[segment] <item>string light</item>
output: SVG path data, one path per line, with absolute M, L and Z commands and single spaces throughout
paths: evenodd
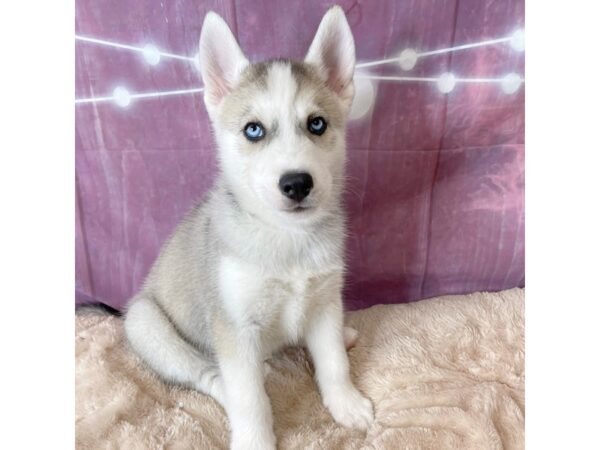
M 92 44 L 111 47 L 121 49 L 142 53 L 144 57 L 150 64 L 155 65 L 159 62 L 161 57 L 176 59 L 194 62 L 194 57 L 190 57 L 166 52 L 160 52 L 154 45 L 149 44 L 144 47 L 139 47 L 91 37 L 78 35 L 74 35 L 76 40 Z
M 379 81 L 435 83 L 439 91 L 445 94 L 452 92 L 458 83 L 498 83 L 505 94 L 514 94 L 524 82 L 521 76 L 515 73 L 511 73 L 501 78 L 459 78 L 451 73 L 444 73 L 437 77 L 382 76 L 361 72 L 360 69 L 393 63 L 397 63 L 403 71 L 412 70 L 421 58 L 446 53 L 499 44 L 509 44 L 513 50 L 521 52 L 525 49 L 524 34 L 523 30 L 517 30 L 510 36 L 423 52 L 418 52 L 411 48 L 405 49 L 396 57 L 356 64 L 359 70 L 355 75 L 355 98 L 350 113 L 350 119 L 356 119 L 362 117 L 371 110 L 375 100 L 376 87 L 374 82 Z M 190 62 L 199 70 L 199 58 L 197 54 L 192 57 L 161 51 L 153 44 L 148 44 L 143 47 L 134 46 L 87 36 L 75 35 L 77 41 L 141 53 L 148 65 L 157 66 L 163 57 Z M 204 87 L 185 89 L 139 93 L 130 93 L 124 86 L 117 86 L 111 96 L 80 98 L 75 100 L 76 104 L 108 102 L 112 101 L 119 106 L 125 108 L 129 106 L 133 100 L 178 95 L 196 94 L 203 91 Z
M 422 52 L 418 52 L 412 48 L 408 48 L 402 51 L 398 56 L 374 61 L 356 64 L 356 68 L 362 68 L 373 67 L 393 63 L 398 63 L 403 70 L 407 71 L 412 69 L 420 58 L 452 52 L 505 43 L 509 43 L 512 48 L 516 51 L 524 51 L 524 32 L 521 30 L 517 30 L 510 36 L 473 43 L 466 44 L 440 49 Z
M 157 48 L 153 45 L 149 44 L 144 47 L 143 52 L 142 52 L 145 59 L 150 65 L 156 65 L 160 62 L 161 54 Z
M 523 30 L 516 30 L 518 31 L 514 32 L 511 38 L 510 44 L 513 49 L 517 51 L 522 52 L 525 50 L 525 34 Z
M 456 85 L 456 77 L 451 73 L 444 73 L 438 78 L 437 82 L 437 86 L 440 92 L 446 94 L 452 91 Z
M 84 98 L 76 99 L 75 104 L 90 103 L 96 103 L 109 101 L 113 101 L 118 105 L 122 107 L 128 107 L 132 99 L 143 99 L 179 95 L 194 94 L 202 92 L 205 89 L 202 87 L 198 88 L 151 92 L 130 94 L 127 89 L 119 85 L 113 92 L 112 96 Z
M 501 84 L 503 91 L 507 94 L 512 94 L 516 92 L 524 81 L 518 74 L 514 73 L 510 73 L 502 79 Z
M 352 105 L 348 116 L 350 120 L 357 120 L 367 115 L 372 109 L 374 105 L 376 91 L 374 83 L 370 79 L 363 77 L 359 77 L 357 73 L 355 76 L 354 83 L 355 92 Z
M 517 73 L 511 73 L 501 78 L 457 78 L 453 73 L 445 73 L 437 77 L 422 77 L 390 76 L 366 75 L 357 74 L 354 78 L 363 79 L 384 81 L 405 82 L 423 82 L 436 83 L 439 90 L 443 93 L 449 93 L 454 89 L 457 83 L 480 83 L 484 84 L 488 83 L 496 83 L 501 85 L 503 91 L 507 94 L 511 94 L 516 92 L 524 81 Z

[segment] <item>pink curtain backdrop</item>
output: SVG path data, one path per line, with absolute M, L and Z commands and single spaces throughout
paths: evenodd
M 443 294 L 502 289 L 524 285 L 524 85 L 515 94 L 505 94 L 498 84 L 460 84 L 448 95 L 442 94 L 433 83 L 378 82 L 373 111 L 361 120 L 351 122 L 348 132 L 349 182 L 346 199 L 349 214 L 348 269 L 345 303 L 350 310 L 381 303 L 405 302 Z M 76 303 L 102 302 L 119 309 L 140 286 L 163 242 L 192 204 L 208 190 L 216 175 L 214 143 L 201 94 L 134 100 L 126 109 L 111 102 L 76 105 Z M 235 1 L 78 0 L 76 6 L 76 33 L 137 46 L 152 43 L 165 52 L 194 56 L 205 12 L 215 10 L 229 23 L 249 58 L 256 61 L 279 56 L 302 58 L 330 2 L 313 0 L 294 2 L 269 0 Z M 408 47 L 426 51 L 506 36 L 525 26 L 523 0 L 382 0 L 378 1 L 340 1 L 355 36 L 358 61 L 364 62 L 391 57 Z M 76 98 L 111 95 L 115 86 L 124 86 L 134 93 L 200 87 L 202 82 L 190 62 L 163 58 L 157 66 L 150 66 L 139 53 L 76 42 Z M 498 78 L 512 72 L 524 74 L 524 54 L 503 44 L 426 57 L 407 73 L 394 64 L 371 70 L 376 74 L 433 77 L 449 71 L 459 77 Z

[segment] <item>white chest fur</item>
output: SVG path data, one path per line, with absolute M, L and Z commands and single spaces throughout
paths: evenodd
M 274 350 L 281 345 L 297 343 L 302 339 L 307 322 L 320 303 L 327 300 L 327 296 L 336 295 L 333 289 L 330 293 L 328 288 L 335 289 L 338 283 L 330 283 L 336 276 L 330 271 L 316 274 L 300 270 L 280 273 L 268 273 L 234 258 L 226 257 L 221 260 L 219 275 L 219 285 L 226 314 L 233 324 L 241 329 L 248 327 L 259 327 L 269 341 L 265 343 Z
M 282 281 L 288 287 L 288 295 L 283 297 L 279 300 L 280 304 L 279 308 L 280 314 L 274 320 L 285 340 L 294 343 L 298 342 L 302 337 L 309 310 L 311 306 L 313 298 L 310 279 L 305 273 L 303 277 L 300 273 L 295 280 Z

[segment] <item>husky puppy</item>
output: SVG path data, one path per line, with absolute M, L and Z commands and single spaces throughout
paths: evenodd
M 229 417 L 232 449 L 272 449 L 276 446 L 271 408 L 264 386 L 264 360 L 285 345 L 305 345 L 313 358 L 319 390 L 324 404 L 337 422 L 345 426 L 365 429 L 373 419 L 372 403 L 359 392 L 351 381 L 344 339 L 351 340 L 354 330 L 344 329 L 341 292 L 343 282 L 344 216 L 341 204 L 345 159 L 345 123 L 354 94 L 353 79 L 355 61 L 354 40 L 342 9 L 334 6 L 325 14 L 304 61 L 277 60 L 250 64 L 223 19 L 212 11 L 206 15 L 200 37 L 200 66 L 205 88 L 204 99 L 217 141 L 220 175 L 211 193 L 185 217 L 163 248 L 140 293 L 129 302 L 125 323 L 126 334 L 133 350 L 164 379 L 197 389 L 221 402 Z

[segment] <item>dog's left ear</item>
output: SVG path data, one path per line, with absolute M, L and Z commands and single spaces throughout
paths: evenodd
M 347 108 L 351 105 L 354 92 L 353 79 L 355 64 L 355 48 L 353 36 L 341 6 L 334 6 L 327 11 L 322 20 L 304 61 L 316 65 L 324 76 L 328 87 L 337 93 Z

